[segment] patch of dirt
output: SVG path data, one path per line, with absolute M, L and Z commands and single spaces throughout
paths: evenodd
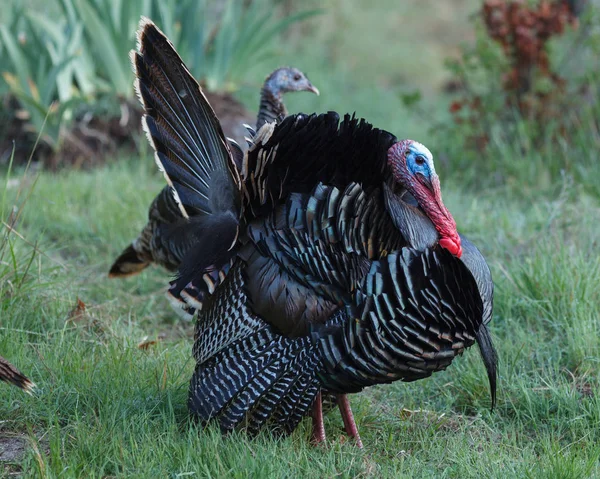
M 53 140 L 42 134 L 34 152 L 32 153 L 39 134 L 29 122 L 29 111 L 22 109 L 18 100 L 13 95 L 6 95 L 2 100 L 2 110 L 0 116 L 0 164 L 8 164 L 14 147 L 14 164 L 25 165 L 31 156 L 33 164 L 54 170 L 65 166 L 78 168 L 89 167 L 104 163 L 106 159 L 113 157 L 118 148 L 127 151 L 136 151 L 141 129 L 141 111 L 137 104 L 129 101 L 120 101 L 113 109 L 98 107 L 98 112 L 84 111 L 75 113 L 76 117 L 69 129 L 64 129 L 61 133 L 60 145 L 57 151 L 53 145 Z
M 100 106 L 94 111 L 82 111 L 78 113 L 72 125 L 62 133 L 60 148 L 56 152 L 42 136 L 32 157 L 32 162 L 45 168 L 55 170 L 65 167 L 78 169 L 98 166 L 115 157 L 116 152 L 137 152 L 140 141 L 145 141 L 142 135 L 141 123 L 142 109 L 136 100 L 119 100 L 118 109 Z M 2 100 L 0 112 L 0 164 L 8 164 L 14 145 L 15 151 L 14 159 L 16 164 L 26 165 L 37 139 L 37 133 L 28 122 L 29 114 L 21 106 L 15 96 L 7 95 Z M 244 149 L 246 144 L 244 137 L 248 135 L 242 123 L 254 125 L 255 117 L 232 94 L 205 92 L 208 99 L 222 125 L 225 135 L 232 138 Z
M 20 109 L 20 105 L 15 97 L 11 95 L 5 95 L 0 102 L 0 165 L 8 164 L 14 147 L 14 154 L 15 160 L 21 159 L 18 163 L 26 164 L 32 148 L 35 143 L 37 136 L 28 125 L 26 112 Z M 38 148 L 40 156 L 46 156 L 50 154 L 52 150 L 46 143 L 40 142 Z
M 48 441 L 41 436 L 36 435 L 36 438 L 33 442 L 27 435 L 19 433 L 13 432 L 0 431 L 0 477 L 21 477 L 23 471 L 20 465 L 26 454 L 33 450 L 37 456 L 49 454 L 49 446 Z
M 249 136 L 247 131 L 243 125 L 245 123 L 254 127 L 256 122 L 256 115 L 249 112 L 242 103 L 230 94 L 226 93 L 205 92 L 206 96 L 220 122 L 226 137 L 233 138 L 244 150 L 246 147 L 245 136 Z M 257 105 L 258 103 L 258 95 L 257 97 Z
M 23 458 L 30 446 L 26 437 L 17 435 L 7 435 L 0 433 L 0 462 L 8 462 L 13 463 L 20 462 Z
M 595 392 L 593 387 L 589 382 L 585 382 L 583 383 L 578 385 L 577 388 L 578 392 L 585 398 L 589 398 L 594 396 Z
M 598 389 L 597 382 L 593 381 L 589 376 L 589 373 L 583 372 L 580 373 L 576 367 L 574 371 L 563 367 L 563 374 L 571 380 L 571 387 L 580 394 L 582 400 L 592 398 L 598 394 Z

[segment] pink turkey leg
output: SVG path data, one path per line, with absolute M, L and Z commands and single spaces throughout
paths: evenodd
M 346 433 L 352 438 L 356 439 L 356 445 L 361 449 L 363 448 L 363 444 L 360 437 L 356 423 L 354 419 L 350 404 L 347 395 L 342 394 L 337 396 L 338 404 L 344 424 Z
M 326 438 L 323 419 L 322 400 L 322 396 L 320 391 L 316 396 L 312 408 L 312 412 L 313 426 L 312 437 L 311 439 L 313 443 L 318 444 L 324 442 Z

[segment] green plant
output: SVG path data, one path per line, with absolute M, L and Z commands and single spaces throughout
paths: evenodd
M 177 46 L 197 77 L 210 89 L 232 90 L 238 87 L 250 68 L 264 60 L 272 52 L 273 40 L 290 25 L 316 14 L 316 10 L 301 12 L 284 18 L 275 18 L 270 0 L 257 0 L 250 2 L 231 0 L 221 6 L 216 3 L 209 6 L 205 0 L 184 0 L 175 4 L 156 0 L 55 0 L 53 5 L 60 16 L 55 20 L 27 9 L 17 0 L 11 0 L 0 24 L 0 56 L 4 93 L 11 92 L 19 101 L 18 107 L 13 105 L 12 118 L 3 119 L 8 137 L 28 144 L 33 135 L 43 131 L 43 139 L 55 154 L 68 139 L 68 159 L 57 160 L 57 155 L 39 153 L 50 164 L 61 162 L 81 162 L 96 155 L 95 149 L 110 149 L 120 144 L 139 128 L 139 121 L 127 122 L 127 118 L 137 119 L 139 106 L 133 98 L 133 80 L 129 52 L 135 46 L 135 34 L 142 14 L 155 19 Z M 99 118 L 96 112 L 117 111 Z M 119 123 L 119 129 L 112 125 L 115 117 Z M 88 124 L 93 117 L 95 121 L 91 129 Z
M 75 97 L 82 96 L 87 99 L 94 93 L 97 87 L 97 80 L 95 76 L 94 66 L 89 52 L 83 44 L 83 26 L 81 22 L 75 21 L 67 24 L 64 19 L 57 23 L 40 14 L 30 13 L 31 22 L 36 25 L 45 36 L 45 42 L 50 56 L 54 65 L 64 65 L 56 76 L 56 83 L 58 98 L 61 102 L 67 101 Z
M 16 229 L 25 206 L 35 186 L 35 180 L 29 182 L 28 169 L 27 167 L 20 178 L 11 178 L 14 155 L 14 150 L 8 165 L 0 200 L 0 309 L 5 311 L 12 305 L 15 298 L 22 300 L 27 291 L 27 287 L 31 285 L 32 274 L 32 267 L 38 256 L 37 244 L 32 244 L 22 235 Z M 15 181 L 18 185 L 16 197 L 9 208 L 8 192 L 9 188 Z
M 152 0 L 56 0 L 60 4 L 71 25 L 78 25 L 81 21 L 85 34 L 86 41 L 85 46 L 96 61 L 96 72 L 99 78 L 104 82 L 104 86 L 112 91 L 116 95 L 127 99 L 133 96 L 133 81 L 129 53 L 134 44 L 135 33 L 141 15 L 151 15 Z
M 27 111 L 28 121 L 36 133 L 43 133 L 43 140 L 55 150 L 59 148 L 64 123 L 70 121 L 72 108 L 79 100 L 73 89 L 72 81 L 66 69 L 75 57 L 68 53 L 75 50 L 80 39 L 80 30 L 67 33 L 58 29 L 49 34 L 50 24 L 41 20 L 34 14 L 27 14 L 22 9 L 15 14 L 10 24 L 0 24 L 0 36 L 7 61 L 2 72 L 3 79 L 8 88 L 20 101 L 21 106 Z
M 480 23 L 478 42 L 473 50 L 464 54 L 463 59 L 449 63 L 453 72 L 465 91 L 461 98 L 456 99 L 450 107 L 456 123 L 469 123 L 474 130 L 473 144 L 480 152 L 486 147 L 492 133 L 489 112 L 500 118 L 505 128 L 513 126 L 516 116 L 528 121 L 532 141 L 543 141 L 548 126 L 565 126 L 562 113 L 570 101 L 568 95 L 569 85 L 556 69 L 557 58 L 551 58 L 550 40 L 563 34 L 569 24 L 574 25 L 576 20 L 563 0 L 541 0 L 534 5 L 529 5 L 519 1 L 486 0 L 477 16 Z M 483 73 L 485 81 L 476 83 L 476 73 Z M 493 94 L 481 90 L 480 85 L 493 90 Z
M 548 186 L 559 180 L 564 170 L 578 178 L 581 169 L 598 168 L 597 162 L 588 150 L 591 144 L 600 145 L 597 120 L 600 109 L 600 97 L 595 80 L 600 72 L 597 62 L 587 61 L 598 47 L 597 30 L 600 19 L 592 8 L 580 21 L 580 30 L 564 31 L 566 23 L 573 20 L 562 3 L 543 0 L 535 4 L 496 0 L 488 0 L 475 18 L 476 40 L 473 45 L 463 47 L 461 58 L 447 62 L 455 88 L 449 108 L 450 117 L 434 130 L 437 141 L 444 144 L 454 171 L 460 171 L 462 177 L 474 183 L 520 182 L 524 178 L 537 181 L 540 186 Z M 578 67 L 566 67 L 565 57 Z M 589 182 L 589 178 L 582 178 L 582 182 Z M 528 162 L 519 161 L 527 156 Z
M 236 90 L 249 69 L 261 63 L 273 53 L 273 46 L 275 39 L 292 25 L 323 12 L 317 9 L 301 11 L 282 18 L 276 18 L 271 0 L 255 0 L 251 2 L 228 0 L 219 15 L 208 7 L 206 0 L 183 0 L 173 9 L 169 4 L 156 0 L 155 7 L 158 14 L 159 23 L 167 35 L 174 43 L 195 77 L 203 81 L 209 90 Z
M 131 98 L 133 79 L 128 52 L 132 49 L 139 19 L 143 15 L 155 19 L 170 39 L 174 42 L 195 76 L 204 81 L 210 90 L 230 90 L 236 88 L 248 68 L 264 60 L 271 53 L 273 40 L 291 25 L 317 14 L 318 10 L 303 11 L 283 18 L 275 18 L 271 0 L 256 0 L 252 2 L 228 0 L 220 13 L 204 0 L 184 0 L 175 4 L 157 0 L 56 0 L 72 26 L 83 25 L 88 50 L 98 59 L 96 66 L 97 73 L 107 88 L 123 98 Z

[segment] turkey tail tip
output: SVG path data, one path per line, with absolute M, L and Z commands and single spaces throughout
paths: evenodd
M 139 22 L 138 29 L 136 34 L 137 44 L 136 46 L 138 51 L 141 52 L 142 50 L 143 39 L 149 34 L 157 34 L 165 38 L 167 38 L 165 34 L 159 29 L 153 21 L 146 16 L 142 15 Z
M 139 273 L 144 269 L 149 266 L 150 263 L 140 258 L 131 244 L 130 246 L 125 249 L 112 265 L 108 275 L 109 278 L 121 278 L 134 275 Z
M 489 381 L 491 398 L 491 410 L 493 410 L 496 404 L 497 371 L 498 358 L 497 353 L 493 345 L 492 339 L 487 325 L 482 325 L 476 336 L 476 340 L 478 344 L 480 351 L 487 373 Z
M 17 369 L 17 368 L 7 361 L 0 357 L 0 379 L 17 387 L 32 396 L 36 386 L 29 378 L 28 378 Z
M 20 383 L 16 385 L 26 393 L 33 396 L 34 390 L 35 392 L 36 387 L 35 383 L 34 383 L 26 377 L 22 375 L 22 381 L 21 379 Z

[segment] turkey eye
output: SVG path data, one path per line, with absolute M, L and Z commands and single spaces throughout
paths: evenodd
M 421 156 L 417 156 L 415 160 L 416 164 L 421 166 L 425 163 L 425 159 Z
M 295 74 L 297 75 L 294 75 L 293 79 L 295 80 L 293 81 L 298 81 L 302 78 L 301 77 L 299 74 Z

